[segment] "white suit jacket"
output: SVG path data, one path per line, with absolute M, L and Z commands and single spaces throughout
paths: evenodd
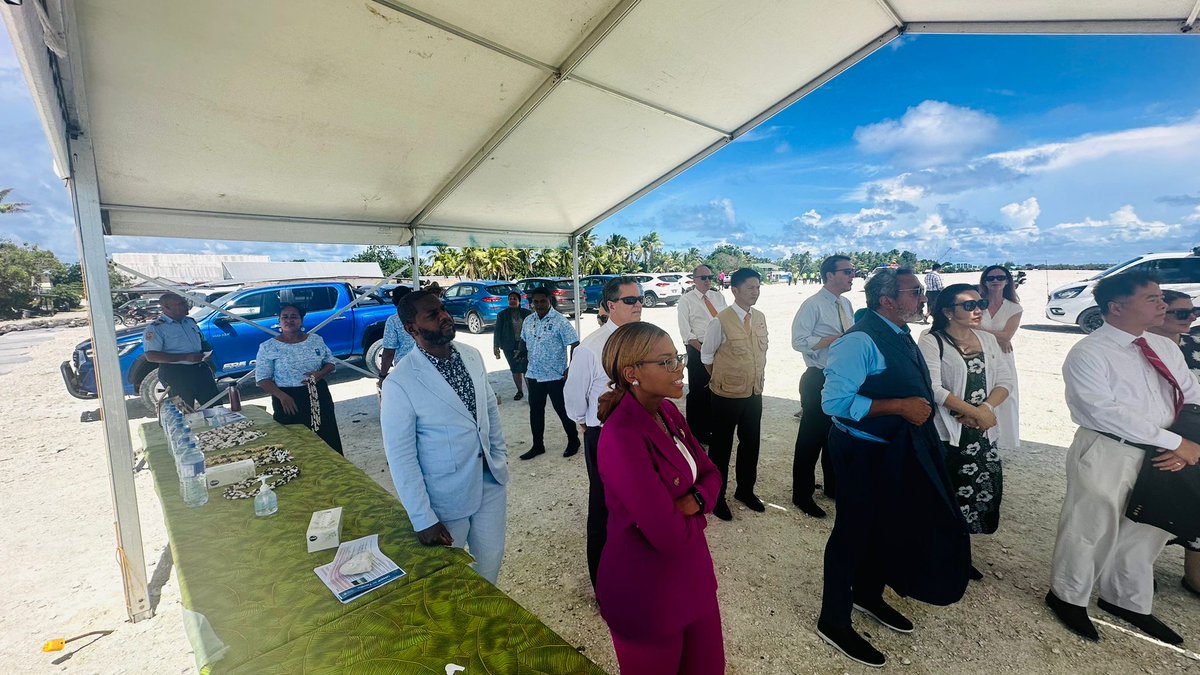
M 507 455 L 496 398 L 488 381 L 480 352 L 468 345 L 454 343 L 474 383 L 477 414 L 475 420 L 452 388 L 419 348 L 411 351 L 391 370 L 382 387 L 381 423 L 386 456 L 398 495 L 416 531 L 424 530 L 439 522 L 468 517 L 478 511 L 482 498 L 484 461 L 498 483 L 504 486 L 508 482 Z

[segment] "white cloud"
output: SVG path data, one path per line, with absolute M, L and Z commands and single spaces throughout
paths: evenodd
M 822 218 L 821 214 L 814 209 L 811 209 L 798 218 L 803 222 L 811 226 L 818 226 Z
M 1183 222 L 1190 223 L 1196 223 L 1200 224 L 1200 206 L 1196 206 L 1193 212 L 1183 218 Z
M 914 107 L 910 107 L 898 121 L 890 119 L 855 129 L 854 136 L 860 150 L 870 154 L 889 154 L 899 164 L 907 166 L 930 166 L 962 160 L 992 141 L 999 126 L 996 118 L 984 112 L 939 101 L 927 100 Z
M 1138 217 L 1133 206 L 1127 204 L 1110 214 L 1107 219 L 1101 220 L 1086 218 L 1080 222 L 1060 223 L 1050 230 L 1052 234 L 1060 235 L 1068 239 L 1096 244 L 1109 244 L 1159 239 L 1180 234 L 1182 230 L 1181 224 L 1169 224 L 1162 221 L 1147 221 Z
M 1017 150 L 991 154 L 986 157 L 1018 172 L 1032 174 L 1062 170 L 1112 157 L 1134 155 L 1143 156 L 1149 154 L 1180 157 L 1193 156 L 1195 148 L 1200 142 L 1200 115 L 1180 124 L 1145 127 L 1104 134 L 1085 135 L 1068 142 L 1053 143 Z
M 1036 231 L 1036 221 L 1042 211 L 1036 197 L 1030 197 L 1021 203 L 1014 202 L 1001 207 L 1000 211 L 1014 225 L 1019 229 Z

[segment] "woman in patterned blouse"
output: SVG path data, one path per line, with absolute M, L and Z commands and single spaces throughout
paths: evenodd
M 1200 316 L 1200 309 L 1194 307 L 1191 296 L 1185 293 L 1173 290 L 1163 290 L 1163 300 L 1167 305 L 1166 314 L 1162 325 L 1148 330 L 1151 332 L 1168 338 L 1179 344 L 1188 367 L 1194 375 L 1200 378 L 1200 336 L 1190 334 L 1192 325 Z M 1200 547 L 1195 546 L 1192 542 L 1176 539 L 1170 543 L 1177 543 L 1186 549 L 1185 557 L 1184 576 L 1181 580 L 1182 587 L 1196 595 L 1200 595 Z
M 332 398 L 325 377 L 335 369 L 335 359 L 320 335 L 304 333 L 303 328 L 303 311 L 295 305 L 285 304 L 279 310 L 280 335 L 261 343 L 257 352 L 255 376 L 258 386 L 272 396 L 273 418 L 281 424 L 304 424 L 314 431 L 336 452 L 343 454 Z M 320 410 L 314 415 L 314 406 Z
M 946 462 L 961 511 L 972 534 L 992 534 L 998 527 L 1003 484 L 996 409 L 1004 404 L 1015 384 L 1012 370 L 996 338 L 990 333 L 980 329 L 983 314 L 989 305 L 972 285 L 956 284 L 944 289 L 931 311 L 933 327 L 920 338 L 919 347 L 929 369 L 936 403 L 935 425 L 947 451 Z M 973 564 L 971 579 L 982 580 L 983 574 Z

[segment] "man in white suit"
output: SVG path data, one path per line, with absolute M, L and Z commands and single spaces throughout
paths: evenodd
M 504 552 L 506 517 L 507 452 L 495 395 L 488 382 L 481 354 L 469 345 L 453 343 L 456 329 L 440 298 L 423 290 L 406 295 L 397 311 L 406 331 L 412 335 L 418 345 L 394 367 L 383 384 L 381 420 L 385 451 L 397 493 L 422 544 L 466 547 L 475 559 L 475 571 L 495 584 Z

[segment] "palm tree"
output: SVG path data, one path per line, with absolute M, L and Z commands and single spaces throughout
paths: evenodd
M 615 272 L 607 272 L 610 273 L 617 273 L 630 271 L 634 265 L 633 258 L 633 246 L 629 240 L 622 235 L 614 233 L 605 241 L 604 246 L 612 255 L 612 257 L 620 261 L 620 269 Z
M 638 251 L 640 252 L 643 266 L 646 271 L 651 271 L 651 264 L 656 253 L 662 249 L 663 243 L 660 237 L 656 231 L 652 231 L 642 236 L 638 244 Z
M 431 256 L 429 271 L 432 276 L 453 276 L 461 278 L 464 257 L 458 250 L 444 246 L 438 246 Z
M 13 190 L 13 188 L 0 189 L 0 214 L 11 214 L 26 211 L 30 204 L 21 202 L 4 203 L 4 201 Z

